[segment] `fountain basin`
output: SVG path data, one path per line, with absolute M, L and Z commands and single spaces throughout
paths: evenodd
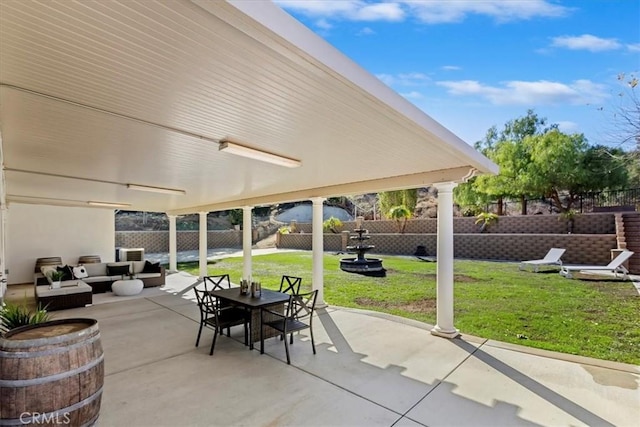
M 371 276 L 382 277 L 386 276 L 386 270 L 383 268 L 381 259 L 373 258 L 357 258 L 344 258 L 340 260 L 340 268 L 344 271 L 352 273 L 362 274 Z

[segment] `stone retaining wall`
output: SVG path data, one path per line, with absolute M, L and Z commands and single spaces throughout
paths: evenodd
M 487 229 L 487 233 L 508 234 L 567 234 L 567 222 L 558 215 L 529 215 L 527 216 L 503 216 L 499 218 L 498 222 L 493 224 Z M 590 213 L 577 215 L 575 219 L 574 234 L 615 234 L 615 224 L 614 213 Z M 407 222 L 405 233 L 422 233 L 433 234 L 437 233 L 437 219 L 412 219 Z M 375 220 L 373 221 L 365 221 L 363 227 L 373 234 L 382 233 L 395 233 L 399 230 L 396 221 L 390 220 Z M 454 217 L 454 233 L 479 233 L 479 225 L 475 224 L 476 219 L 472 217 Z M 296 223 L 296 229 L 305 233 L 311 233 L 313 226 L 309 223 Z M 342 230 L 351 231 L 355 228 L 355 221 L 343 222 Z
M 610 213 L 581 214 L 575 218 L 574 234 L 566 234 L 566 223 L 556 215 L 516 216 L 501 216 L 497 224 L 493 224 L 488 233 L 480 234 L 474 218 L 454 218 L 454 248 L 456 257 L 474 259 L 517 260 L 541 258 L 552 247 L 562 247 L 568 249 L 563 258 L 566 263 L 607 264 L 610 259 L 610 250 L 617 247 L 614 215 Z M 406 234 L 397 234 L 397 223 L 389 220 L 366 221 L 363 227 L 369 230 L 371 239 L 367 242 L 377 247 L 370 253 L 410 255 L 415 253 L 417 246 L 425 246 L 429 255 L 435 255 L 437 219 L 408 220 Z M 115 237 L 116 247 L 131 248 L 145 248 L 146 253 L 169 252 L 169 233 L 165 231 L 136 231 L 128 232 L 118 231 Z M 278 247 L 294 249 L 311 250 L 311 223 L 296 224 L 298 233 L 278 235 Z M 208 231 L 208 248 L 242 248 L 242 230 Z M 199 250 L 199 231 L 177 231 L 177 251 Z M 345 251 L 346 245 L 352 244 L 343 233 L 339 234 L 326 233 L 324 237 L 324 251 Z M 356 222 L 344 222 L 343 230 L 352 231 Z M 254 231 L 254 241 L 261 237 L 259 232 Z
M 552 246 L 568 249 L 562 259 L 565 263 L 578 264 L 600 264 L 605 265 L 611 260 L 611 249 L 617 248 L 615 235 L 571 234 L 556 235 L 544 234 L 489 234 L 470 233 L 468 234 L 454 234 L 454 256 L 458 258 L 518 261 L 522 260 L 542 258 Z M 413 255 L 418 245 L 425 246 L 428 255 L 436 256 L 437 234 L 381 234 L 371 234 L 367 243 L 376 246 L 369 254 L 382 254 Z M 310 233 L 280 235 L 279 248 L 310 250 L 312 242 Z M 341 235 L 333 234 L 324 234 L 324 251 L 345 251 L 345 245 Z
M 115 234 L 115 243 L 116 247 L 129 248 L 144 248 L 146 253 L 160 253 L 169 251 L 169 231 L 117 231 Z M 221 231 L 208 231 L 207 242 L 208 248 L 240 248 L 242 245 L 242 231 L 230 230 L 225 230 Z M 177 231 L 177 251 L 199 250 L 199 231 Z

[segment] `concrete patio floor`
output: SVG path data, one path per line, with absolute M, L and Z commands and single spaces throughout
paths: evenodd
M 637 426 L 640 418 L 640 367 L 538 350 L 465 336 L 452 340 L 431 336 L 429 325 L 377 313 L 333 307 L 320 310 L 314 322 L 317 355 L 313 355 L 307 333 L 297 335 L 292 346 L 292 365 L 287 365 L 282 341 L 274 337 L 266 341 L 264 355 L 243 345 L 241 326 L 232 331 L 232 338 L 219 336 L 213 357 L 208 354 L 213 332 L 205 329 L 199 348 L 194 347 L 198 324 L 198 311 L 189 292 L 178 294 L 195 279 L 185 272 L 167 276 L 167 285 L 161 289 L 148 289 L 138 298 L 120 300 L 116 297 L 96 298 L 94 306 L 55 312 L 55 318 L 87 317 L 98 319 L 105 356 L 105 375 L 100 426 L 495 426 L 537 425 L 550 426 Z

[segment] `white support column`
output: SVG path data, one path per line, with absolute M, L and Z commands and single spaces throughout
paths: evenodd
M 320 197 L 311 198 L 313 204 L 312 217 L 312 290 L 318 290 L 316 307 L 327 307 L 324 298 L 324 290 L 323 281 L 324 277 L 323 260 L 324 251 L 323 240 L 323 203 L 325 199 Z
M 177 272 L 177 232 L 176 223 L 177 215 L 167 215 L 169 220 L 169 272 Z
M 243 232 L 242 236 L 243 240 L 243 278 L 247 279 L 251 279 L 252 275 L 252 206 L 243 206 Z
M 208 245 L 207 244 L 207 212 L 199 212 L 199 277 L 202 278 L 208 275 L 207 264 Z
M 434 335 L 452 339 L 460 334 L 454 326 L 454 296 L 453 292 L 454 282 L 454 271 L 453 264 L 454 256 L 453 233 L 453 190 L 458 184 L 453 182 L 435 183 L 438 193 L 437 236 L 437 325 L 430 331 Z

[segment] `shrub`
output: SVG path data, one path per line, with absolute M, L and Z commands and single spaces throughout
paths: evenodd
M 334 233 L 339 233 L 339 228 L 341 228 L 343 224 L 339 219 L 332 216 L 330 218 L 323 222 L 323 227 L 325 230 L 329 230 Z
M 475 224 L 481 224 L 480 232 L 485 232 L 490 225 L 495 222 L 498 222 L 499 216 L 493 213 L 486 212 L 482 212 L 476 216 Z

